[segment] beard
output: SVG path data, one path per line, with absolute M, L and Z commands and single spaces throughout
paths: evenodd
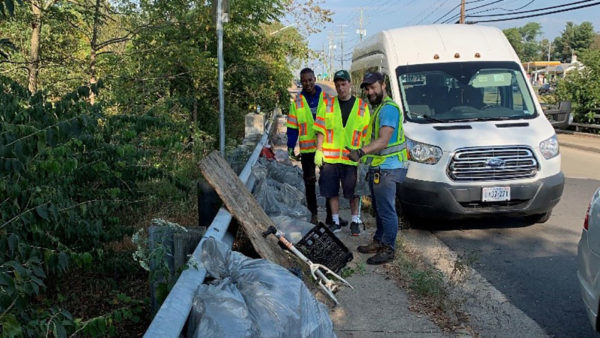
M 371 105 L 373 106 L 377 106 L 382 102 L 383 98 L 383 91 L 381 91 L 377 93 L 368 97 L 368 99 Z

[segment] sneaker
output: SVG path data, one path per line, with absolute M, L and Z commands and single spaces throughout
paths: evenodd
M 327 216 L 325 222 L 326 225 L 331 226 L 335 223 L 333 221 L 331 217 L 332 216 Z M 341 228 L 342 227 L 344 227 L 348 225 L 348 222 L 344 220 L 340 217 L 339 220 Z
M 394 254 L 394 249 L 386 245 L 382 245 L 376 254 L 368 259 L 367 260 L 367 264 L 374 265 L 378 265 L 390 262 L 394 260 L 395 252 Z
M 329 226 L 329 228 L 332 232 L 336 233 L 341 231 L 341 226 L 338 224 L 333 224 Z
M 367 245 L 359 246 L 357 249 L 358 252 L 366 254 L 375 253 L 377 253 L 381 246 L 383 245 L 378 241 L 374 239 Z
M 353 236 L 359 236 L 360 232 L 360 224 L 355 222 L 352 222 L 350 226 L 351 234 Z

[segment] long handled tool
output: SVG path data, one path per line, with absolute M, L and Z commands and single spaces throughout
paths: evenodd
M 332 292 L 337 290 L 339 283 L 327 277 L 326 274 L 330 275 L 343 284 L 353 289 L 353 288 L 347 281 L 324 265 L 311 262 L 311 261 L 290 242 L 284 237 L 284 233 L 280 231 L 273 226 L 270 226 L 262 235 L 266 238 L 269 234 L 274 234 L 282 244 L 309 266 L 311 274 L 314 280 L 318 281 L 319 286 L 336 304 L 340 304 Z

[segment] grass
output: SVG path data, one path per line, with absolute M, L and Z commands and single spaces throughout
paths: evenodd
M 346 278 L 351 276 L 356 273 L 360 274 L 361 276 L 365 274 L 366 272 L 366 266 L 364 262 L 358 262 L 360 263 L 355 263 L 353 267 L 349 266 L 346 267 L 341 270 L 340 275 L 342 278 Z
M 427 315 L 437 326 L 446 331 L 452 332 L 465 329 L 469 323 L 468 316 L 460 310 L 461 301 L 452 297 L 450 292 L 453 282 L 447 281 L 442 272 L 427 262 L 404 243 L 403 239 L 399 236 L 397 243 L 396 258 L 389 268 L 402 288 L 407 290 L 411 303 L 410 310 Z M 466 271 L 466 260 L 459 260 L 460 263 L 455 266 L 455 270 L 460 273 Z

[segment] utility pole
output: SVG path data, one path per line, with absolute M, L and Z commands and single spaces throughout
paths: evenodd
M 461 0 L 460 16 L 460 20 L 459 22 L 460 24 L 464 24 L 465 22 L 465 0 Z
M 334 43 L 334 36 L 332 32 L 331 31 L 328 35 L 329 46 L 328 51 L 328 57 L 329 61 L 328 66 L 329 67 L 328 72 L 328 76 L 331 81 L 333 65 L 334 52 L 331 51 L 337 47 Z
M 359 36 L 360 41 L 362 41 L 363 37 L 366 35 L 366 31 L 363 27 L 364 23 L 363 17 L 363 13 L 364 9 L 362 7 L 360 10 L 359 27 L 359 29 L 357 29 L 356 33 L 360 35 Z
M 340 28 L 340 38 L 341 56 L 340 60 L 341 62 L 341 69 L 344 69 L 344 44 L 343 46 L 344 38 L 344 30 L 342 29 L 348 25 L 342 24 L 338 25 Z
M 547 61 L 546 74 L 545 79 L 547 82 L 547 83 L 551 82 L 549 80 L 549 65 L 550 61 L 551 47 L 551 43 L 549 39 L 548 41 L 548 46 Z
M 220 140 L 219 144 L 220 153 L 223 158 L 225 157 L 225 134 L 224 111 L 224 74 L 223 41 L 223 13 L 222 0 L 218 0 L 216 14 L 216 28 L 218 40 L 217 48 L 218 64 L 218 80 L 219 114 L 219 132 Z

